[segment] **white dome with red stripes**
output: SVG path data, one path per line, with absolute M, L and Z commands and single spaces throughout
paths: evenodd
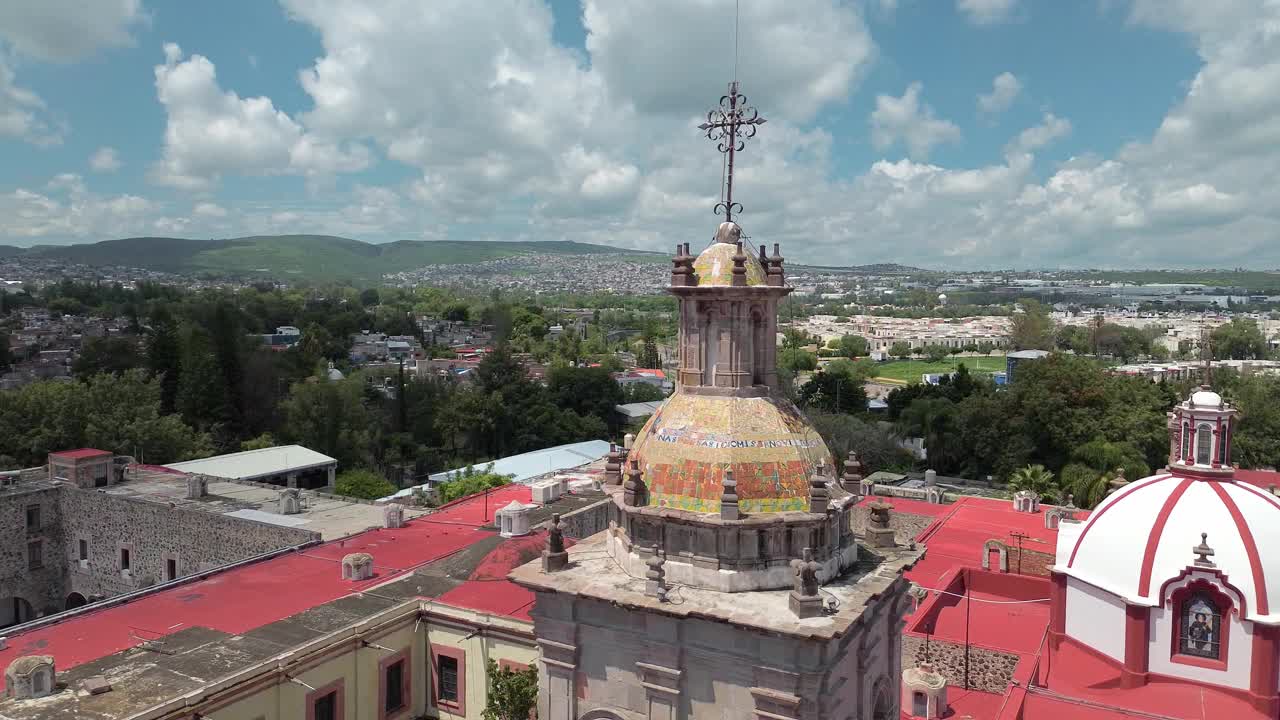
M 1262 489 L 1233 479 L 1228 468 L 1224 476 L 1212 477 L 1175 467 L 1173 471 L 1154 475 L 1129 484 L 1106 498 L 1083 523 L 1060 526 L 1055 570 L 1140 605 L 1161 605 L 1163 584 L 1178 577 L 1197 559 L 1194 550 L 1206 533 L 1214 565 L 1243 597 L 1243 618 L 1268 624 L 1280 623 L 1280 500 Z

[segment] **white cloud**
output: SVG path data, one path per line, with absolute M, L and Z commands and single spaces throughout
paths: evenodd
M 989 25 L 999 23 L 1007 20 L 1012 16 L 1017 4 L 1017 0 L 957 0 L 957 9 L 972 23 L 978 25 Z
M 120 237 L 144 233 L 158 207 L 153 201 L 131 194 L 105 196 L 89 191 L 78 174 L 61 174 L 51 180 L 43 192 L 20 188 L 0 195 L 0 218 L 6 218 L 0 229 L 0 236 L 9 241 L 20 241 L 82 239 L 102 239 L 106 237 Z
M 121 167 L 121 162 L 117 151 L 113 147 L 104 146 L 95 151 L 90 157 L 89 163 L 92 170 L 99 172 L 113 172 L 117 170 Z
M 277 109 L 269 97 L 240 98 L 235 92 L 222 90 L 217 81 L 215 65 L 207 58 L 197 54 L 185 59 L 178 45 L 171 43 L 164 45 L 166 62 L 155 67 L 157 94 L 167 113 L 163 158 L 152 170 L 152 178 L 159 183 L 186 189 L 202 189 L 214 185 L 224 173 L 257 174 L 295 173 L 321 175 L 364 169 L 369 161 L 366 149 L 357 143 L 343 147 L 310 133 L 286 113 Z
M 149 21 L 138 0 L 15 0 L 0 3 L 0 38 L 5 40 L 20 54 L 43 60 L 56 61 L 71 61 L 83 58 L 102 48 L 124 46 L 132 43 L 131 30 Z
M 1069 135 L 1072 129 L 1070 121 L 1046 112 L 1040 124 L 1023 130 L 1013 142 L 1006 148 L 1006 152 L 1019 153 L 1029 153 L 1045 146 L 1058 139 Z
M 61 128 L 49 118 L 45 104 L 41 98 L 30 90 L 16 85 L 14 72 L 6 62 L 4 55 L 0 52 L 0 138 L 10 137 L 41 145 L 48 145 L 60 143 L 62 134 Z
M 934 146 L 946 142 L 957 142 L 961 136 L 960 128 L 949 121 L 937 118 L 933 109 L 921 101 L 922 83 L 913 81 L 907 88 L 903 96 L 897 98 L 886 95 L 877 95 L 875 110 L 871 113 L 872 143 L 877 149 L 884 150 L 901 140 L 905 144 L 911 157 L 917 159 L 925 159 Z
M 639 112 L 674 113 L 682 117 L 716 99 L 724 90 L 724 80 L 734 76 L 733 33 L 721 30 L 736 7 L 731 0 L 695 2 L 664 0 L 637 3 L 626 0 L 585 0 L 583 17 L 592 67 L 599 70 L 610 90 L 630 100 Z M 755 1 L 739 4 L 742 45 L 739 55 L 739 75 L 750 100 L 771 110 L 771 116 L 809 119 L 822 105 L 844 100 L 866 72 L 875 54 L 875 46 L 861 17 L 853 6 L 823 0 Z
M 1016 76 L 1009 72 L 1004 72 L 994 78 L 992 92 L 979 94 L 977 102 L 979 111 L 985 114 L 995 114 L 1002 113 L 1010 107 L 1022 90 L 1022 85 Z
M 200 202 L 195 205 L 192 211 L 194 215 L 210 218 L 220 218 L 224 217 L 228 214 L 226 209 L 215 203 L 209 202 Z

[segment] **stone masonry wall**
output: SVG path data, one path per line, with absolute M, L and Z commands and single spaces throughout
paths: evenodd
M 66 593 L 66 571 L 64 545 L 58 502 L 59 488 L 41 483 L 30 487 L 7 490 L 0 494 L 0 626 L 10 624 L 19 619 L 13 617 L 13 598 L 20 598 L 31 604 L 33 613 L 38 615 L 61 609 Z M 40 518 L 39 527 L 27 528 L 27 509 L 38 505 Z M 40 568 L 30 570 L 28 552 L 33 543 L 41 555 Z
M 971 646 L 969 650 L 969 680 L 972 688 L 987 692 L 999 694 L 1005 693 L 1012 678 L 1018 661 L 1017 655 Z M 927 659 L 934 669 L 945 677 L 951 687 L 964 687 L 964 666 L 965 648 L 962 644 L 930 638 L 927 644 L 928 654 Z M 924 637 L 904 634 L 902 638 L 902 669 L 908 669 L 926 661 L 926 642 Z
M 177 578 L 320 538 L 315 532 L 183 508 L 63 485 L 33 484 L 29 487 L 17 487 L 0 492 L 0 626 L 62 611 L 71 592 L 78 593 L 90 601 L 119 595 L 166 580 L 166 560 L 174 559 Z M 14 618 L 14 597 L 31 604 L 32 618 Z M 39 505 L 39 527 L 27 528 L 27 507 Z M 38 546 L 41 568 L 29 567 L 29 546 Z M 130 549 L 130 571 L 126 574 L 120 568 L 122 546 Z M 88 561 L 79 561 L 79 546 L 85 539 Z
M 612 500 L 607 498 L 562 516 L 561 521 L 564 526 L 564 534 L 569 537 L 580 539 L 586 538 L 608 528 L 608 511 Z
M 900 512 L 895 509 L 890 514 L 890 525 L 895 531 L 895 539 L 900 544 L 908 544 L 936 518 L 929 516 Z M 868 507 L 864 505 L 854 508 L 852 518 L 853 533 L 860 536 L 864 535 L 870 513 Z
M 95 595 L 109 597 L 165 581 L 166 560 L 175 559 L 177 578 L 320 538 L 315 532 L 194 510 L 175 508 L 153 502 L 66 487 L 60 499 L 65 545 L 66 565 L 69 569 L 69 590 L 89 597 Z M 125 546 L 130 550 L 130 568 L 127 576 L 120 567 L 121 551 Z M 89 557 L 85 564 L 78 561 L 80 539 L 87 540 Z

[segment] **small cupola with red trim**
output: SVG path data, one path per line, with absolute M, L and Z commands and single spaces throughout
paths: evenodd
M 1194 391 L 1188 399 L 1174 407 L 1169 416 L 1170 449 L 1169 470 L 1173 473 L 1217 477 L 1231 477 L 1234 471 L 1231 461 L 1231 444 L 1238 411 L 1206 385 Z

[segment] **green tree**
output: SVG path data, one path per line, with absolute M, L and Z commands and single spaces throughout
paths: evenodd
M 852 334 L 846 334 L 838 338 L 831 340 L 828 344 L 829 347 L 838 351 L 844 357 L 850 358 L 865 357 L 869 352 L 869 343 L 864 337 Z
M 800 404 L 807 408 L 819 409 L 827 412 L 857 414 L 865 411 L 867 400 L 863 384 L 850 374 L 843 372 L 830 372 L 819 370 L 799 389 Z
M 242 451 L 249 451 L 270 448 L 276 446 L 275 438 L 269 433 L 262 433 L 261 435 L 244 441 L 239 444 Z
M 1020 468 L 1009 476 L 1008 481 L 1010 490 L 1017 491 L 1029 491 L 1034 493 L 1043 500 L 1053 502 L 1057 500 L 1059 490 L 1054 473 L 1050 471 L 1041 464 L 1033 464 Z
M 12 362 L 12 354 L 10 345 L 11 341 L 8 333 L 0 332 L 0 372 L 6 372 L 11 368 Z
M 360 468 L 342 472 L 337 477 L 335 483 L 335 493 L 342 496 L 374 500 L 388 496 L 396 492 L 396 487 L 375 471 L 367 469 Z
M 785 347 L 778 353 L 777 366 L 792 373 L 815 370 L 817 366 L 817 357 L 813 354 L 796 347 Z
M 639 368 L 661 369 L 662 365 L 657 348 L 656 343 L 653 337 L 646 337 L 643 341 L 642 349 L 637 356 L 636 366 Z
M 842 461 L 850 451 L 855 451 L 864 467 L 864 475 L 881 470 L 901 472 L 911 470 L 915 460 L 910 453 L 899 446 L 896 439 L 879 424 L 846 414 L 810 410 L 805 413 L 834 456 L 838 473 Z
M 1269 356 L 1265 337 L 1254 321 L 1250 319 L 1236 317 L 1229 322 L 1214 329 L 1211 335 L 1213 355 L 1215 359 L 1260 359 Z
M 284 422 L 282 433 L 288 438 L 304 446 L 335 458 L 340 466 L 357 467 L 373 464 L 379 442 L 379 425 L 374 421 L 364 403 L 363 391 L 364 377 L 357 374 L 340 381 L 328 382 L 301 382 L 293 384 L 288 398 L 282 403 Z
M 1272 376 L 1252 375 L 1239 378 L 1235 386 L 1229 389 L 1229 397 L 1235 403 L 1241 414 L 1232 436 L 1232 462 L 1244 468 L 1264 468 L 1280 466 L 1280 379 Z M 1226 373 L 1217 373 L 1214 378 L 1220 378 Z M 1216 387 L 1222 384 L 1218 379 Z
M 1054 326 L 1048 312 L 1048 308 L 1035 299 L 1020 299 L 1018 303 L 1022 312 L 1013 314 L 1010 336 L 1010 342 L 1014 349 L 1021 350 L 1034 349 L 1051 350 L 1054 345 Z
M 533 665 L 522 669 L 501 668 L 491 657 L 486 663 L 487 686 L 486 705 L 482 713 L 483 720 L 529 720 L 537 701 L 538 687 L 538 671 Z
M 130 337 L 102 337 L 86 339 L 79 354 L 72 366 L 72 373 L 81 380 L 102 373 L 106 373 L 118 376 L 126 371 L 143 365 L 143 360 L 136 341 Z
M 945 467 L 951 461 L 955 447 L 956 415 L 956 404 L 943 396 L 917 400 L 904 410 L 898 419 L 895 430 L 901 437 L 916 437 L 923 438 L 930 466 L 935 468 Z
M 631 383 L 623 388 L 623 403 L 650 402 L 663 400 L 666 396 L 662 389 L 649 383 L 638 382 L 640 383 Z
M 888 351 L 891 356 L 904 360 L 909 359 L 914 352 L 909 343 L 901 341 L 893 342 Z
M 158 378 L 161 386 L 161 402 L 162 412 L 167 414 L 175 411 L 181 376 L 182 349 L 177 324 L 168 310 L 162 304 L 153 314 L 151 320 L 152 333 L 147 343 L 146 358 L 147 369 L 153 376 Z
M 212 347 L 212 339 L 200 328 L 189 328 L 186 336 L 180 363 L 179 384 L 175 404 L 185 421 L 202 430 L 207 431 L 217 424 L 225 422 L 229 416 L 228 395 L 224 378 L 218 368 L 218 363 Z
M 1116 468 L 1123 468 L 1125 475 L 1130 481 L 1149 475 L 1149 468 L 1142 453 L 1128 441 L 1113 442 L 1099 438 L 1079 446 L 1071 455 L 1071 462 L 1063 468 L 1061 475 L 1062 485 L 1074 495 L 1076 504 L 1082 507 L 1093 507 L 1105 497 L 1109 482 Z
M 471 466 L 464 469 L 455 474 L 440 486 L 441 499 L 445 502 L 449 502 L 511 483 L 511 476 L 494 472 L 492 463 L 481 469 Z
M 547 373 L 547 388 L 552 402 L 558 407 L 598 418 L 607 425 L 611 423 L 615 415 L 614 407 L 624 401 L 622 389 L 607 370 L 600 368 L 555 367 Z

